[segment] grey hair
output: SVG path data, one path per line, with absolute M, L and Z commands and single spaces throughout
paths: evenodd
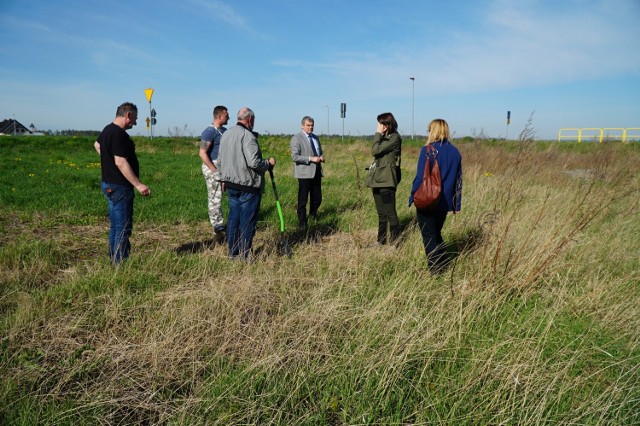
M 308 116 L 304 116 L 301 121 L 301 125 L 302 124 L 304 125 L 305 122 L 309 122 L 314 123 L 314 119 L 312 117 Z
M 237 115 L 237 119 L 240 121 L 246 120 L 250 118 L 251 117 L 255 117 L 255 114 L 250 108 L 244 107 L 239 110 L 239 111 Z

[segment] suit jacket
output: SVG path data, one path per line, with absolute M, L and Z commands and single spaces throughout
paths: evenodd
M 294 177 L 301 179 L 311 179 L 315 176 L 317 166 L 322 171 L 320 164 L 313 163 L 308 160 L 314 155 L 311 144 L 306 134 L 302 131 L 301 131 L 292 137 L 290 144 L 291 156 L 294 163 Z M 312 134 L 318 143 L 318 156 L 322 156 L 324 154 L 319 140 L 315 134 Z

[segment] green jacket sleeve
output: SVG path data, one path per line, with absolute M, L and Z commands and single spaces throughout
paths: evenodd
M 372 147 L 372 155 L 376 158 L 381 157 L 397 149 L 400 142 L 400 137 L 398 133 L 393 133 L 384 138 L 379 132 L 374 135 L 374 141 Z

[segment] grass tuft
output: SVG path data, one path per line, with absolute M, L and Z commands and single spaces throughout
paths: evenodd
M 278 255 L 279 225 L 271 187 L 265 188 L 252 263 L 229 261 L 225 243 L 212 235 L 206 212 L 206 194 L 194 140 L 183 138 L 136 139 L 144 180 L 154 191 L 153 198 L 136 198 L 132 257 L 120 267 L 112 268 L 105 254 L 108 220 L 91 138 L 2 138 L 0 147 L 0 251 L 0 424 L 529 424 L 640 424 L 640 350 L 638 233 L 639 154 L 637 145 L 535 142 L 531 119 L 515 143 L 468 137 L 456 142 L 464 161 L 463 213 L 448 218 L 443 233 L 454 264 L 443 276 L 430 276 L 413 212 L 406 204 L 421 142 L 406 141 L 403 151 L 403 179 L 398 190 L 398 211 L 404 231 L 397 247 L 380 247 L 375 242 L 376 215 L 370 191 L 362 184 L 364 167 L 371 161 L 367 138 L 323 139 L 327 156 L 321 214 L 308 233 L 295 229 L 297 183 L 288 164 L 288 137 L 269 135 L 263 139 L 263 153 L 279 159 L 275 172 L 293 257 Z

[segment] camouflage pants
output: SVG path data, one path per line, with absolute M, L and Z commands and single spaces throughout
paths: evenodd
M 212 172 L 204 163 L 202 166 L 202 172 L 204 176 L 208 193 L 208 211 L 211 224 L 216 232 L 223 224 L 222 201 L 222 186 L 220 181 L 221 175 L 217 169 L 216 172 Z

